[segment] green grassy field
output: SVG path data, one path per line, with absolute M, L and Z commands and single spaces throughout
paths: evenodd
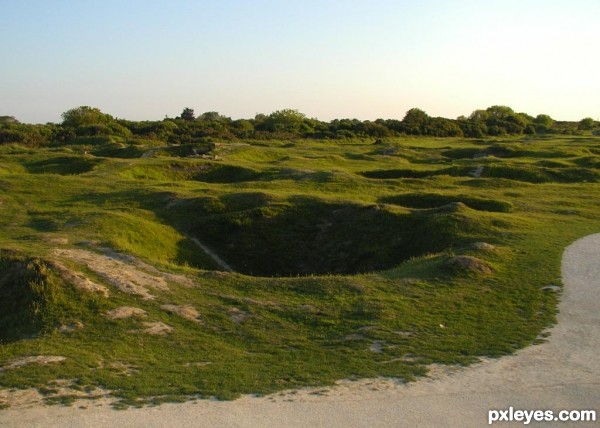
M 333 384 L 336 380 L 383 376 L 409 381 L 426 374 L 429 363 L 468 364 L 483 356 L 498 357 L 543 340 L 543 330 L 555 321 L 558 292 L 562 249 L 577 238 L 600 231 L 600 137 L 566 136 L 479 140 L 461 139 L 396 138 L 383 141 L 247 141 L 202 148 L 203 156 L 188 156 L 199 152 L 187 146 L 162 146 L 154 142 L 80 141 L 76 144 L 34 149 L 13 145 L 0 145 L 0 368 L 0 388 L 37 387 L 52 402 L 68 403 L 73 397 L 56 386 L 67 383 L 73 394 L 108 389 L 124 406 L 200 397 L 235 398 L 244 393 L 264 394 L 291 388 Z M 112 319 L 109 312 L 124 307 L 142 309 L 137 315 Z M 211 249 L 234 270 L 226 271 L 194 241 Z M 60 361 L 34 365 L 23 357 L 60 356 Z

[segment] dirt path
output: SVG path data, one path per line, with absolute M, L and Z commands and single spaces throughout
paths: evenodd
M 204 244 L 196 238 L 191 237 L 191 240 L 207 254 L 213 259 L 215 263 L 223 269 L 228 272 L 233 272 L 233 269 L 221 258 L 217 254 Z
M 480 178 L 484 170 L 484 168 L 483 166 L 479 166 L 469 174 L 471 175 L 475 178 Z
M 81 427 L 118 426 L 162 427 L 167 426 L 190 427 L 433 427 L 443 426 L 470 427 L 487 426 L 488 410 L 513 408 L 527 410 L 593 409 L 600 413 L 600 254 L 600 233 L 579 240 L 567 248 L 563 256 L 562 269 L 565 290 L 559 309 L 558 324 L 551 331 L 550 342 L 527 348 L 512 356 L 484 362 L 463 370 L 441 370 L 431 378 L 406 385 L 400 385 L 388 380 L 370 380 L 358 382 L 343 382 L 334 388 L 302 391 L 261 398 L 246 397 L 232 402 L 205 401 L 115 412 L 106 406 L 87 409 L 53 407 L 13 408 L 0 412 L 0 426 Z M 554 426 L 593 426 L 593 423 L 558 423 Z M 549 426 L 548 422 L 532 423 L 527 426 Z M 524 426 L 501 422 L 499 426 Z

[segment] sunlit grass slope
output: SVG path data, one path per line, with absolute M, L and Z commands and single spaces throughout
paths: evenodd
M 600 137 L 527 138 L 522 139 L 468 140 L 411 138 L 382 141 L 251 141 L 215 144 L 204 147 L 168 146 L 155 142 L 77 144 L 36 150 L 13 145 L 0 146 L 0 365 L 0 388 L 36 387 L 52 402 L 70 402 L 75 395 L 104 389 L 128 404 L 213 396 L 228 400 L 247 393 L 263 394 L 295 387 L 331 384 L 340 379 L 388 376 L 408 381 L 425 374 L 430 363 L 468 364 L 483 356 L 499 357 L 543 339 L 543 330 L 554 322 L 560 290 L 560 259 L 563 248 L 575 239 L 600 230 Z M 64 357 L 45 364 L 34 363 L 37 356 Z M 70 393 L 56 387 L 57 381 L 68 382 Z M 128 316 L 114 316 L 123 308 L 135 308 Z M 148 289 L 136 292 L 136 284 Z

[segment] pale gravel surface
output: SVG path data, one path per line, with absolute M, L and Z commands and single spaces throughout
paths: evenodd
M 403 386 L 388 380 L 370 380 L 358 382 L 342 382 L 337 387 L 280 394 L 263 398 L 245 397 L 232 402 L 205 401 L 165 405 L 155 408 L 114 411 L 105 404 L 87 404 L 88 409 L 37 406 L 16 408 L 0 411 L 0 426 L 11 427 L 172 427 L 439 427 L 486 427 L 488 410 L 513 408 L 529 410 L 593 409 L 600 413 L 600 306 L 600 233 L 579 240 L 567 248 L 563 256 L 562 271 L 565 288 L 559 308 L 558 323 L 552 330 L 549 342 L 522 350 L 515 355 L 481 363 L 463 370 L 451 370 L 435 367 L 433 377 Z M 598 426 L 593 423 L 556 423 L 555 426 Z M 520 423 L 511 424 L 504 422 L 496 426 L 524 426 Z M 532 423 L 527 426 L 550 426 L 546 423 Z

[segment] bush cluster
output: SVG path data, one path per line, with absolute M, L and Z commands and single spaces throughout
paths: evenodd
M 268 115 L 258 114 L 252 119 L 232 119 L 215 112 L 206 112 L 196 117 L 194 110 L 188 107 L 184 108 L 180 116 L 157 121 L 133 121 L 118 119 L 93 107 L 82 106 L 66 111 L 62 116 L 63 121 L 59 124 L 34 125 L 21 123 L 11 116 L 0 116 L 0 144 L 17 143 L 32 146 L 39 146 L 51 143 L 72 142 L 79 138 L 110 136 L 125 139 L 137 138 L 161 141 L 172 144 L 203 143 L 216 139 L 223 140 L 246 139 L 297 139 L 302 138 L 323 139 L 382 138 L 409 135 L 439 137 L 458 137 L 481 138 L 487 136 L 534 134 L 574 134 L 598 128 L 598 123 L 589 117 L 577 122 L 559 122 L 544 113 L 534 117 L 524 113 L 518 113 L 505 106 L 492 106 L 484 110 L 477 110 L 467 117 L 462 115 L 456 119 L 429 116 L 424 110 L 411 108 L 402 119 L 378 119 L 374 121 L 353 119 L 337 119 L 327 122 L 308 117 L 296 110 L 286 109 L 275 111 Z

